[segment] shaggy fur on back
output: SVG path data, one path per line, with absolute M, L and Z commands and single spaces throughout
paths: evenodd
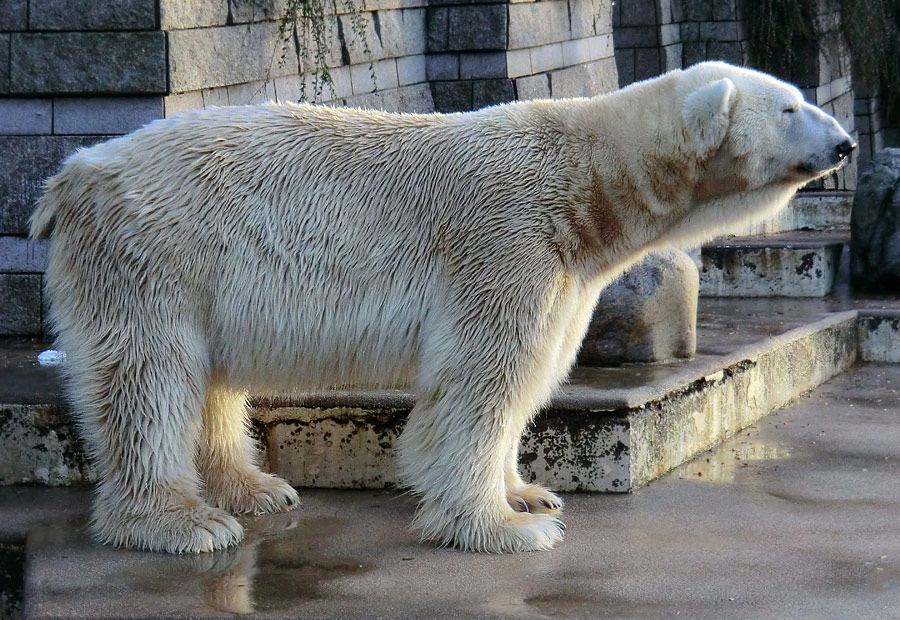
M 69 395 L 101 475 L 91 528 L 102 542 L 172 552 L 213 550 L 239 542 L 243 530 L 230 513 L 284 510 L 297 503 L 297 493 L 281 480 L 258 470 L 256 449 L 246 434 L 246 392 L 305 389 L 345 384 L 380 386 L 410 383 L 418 401 L 399 442 L 399 467 L 406 482 L 421 500 L 416 522 L 425 537 L 472 550 L 500 552 L 550 548 L 562 538 L 561 499 L 540 486 L 524 484 L 516 469 L 517 446 L 524 426 L 569 372 L 601 288 L 650 249 L 672 243 L 696 243 L 782 205 L 801 184 L 841 164 L 829 154 L 847 136 L 826 114 L 804 108 L 798 91 L 767 76 L 713 62 L 591 99 L 515 103 L 464 114 L 409 115 L 287 104 L 208 109 L 179 115 L 75 154 L 51 180 L 32 220 L 32 237 L 53 236 L 47 280 L 52 321 L 66 354 Z M 803 126 L 784 124 L 783 106 L 794 106 L 804 115 Z

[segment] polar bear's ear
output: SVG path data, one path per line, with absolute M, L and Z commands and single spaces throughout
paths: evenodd
M 682 111 L 682 117 L 689 135 L 702 155 L 707 154 L 721 145 L 725 138 L 729 123 L 729 112 L 731 100 L 735 90 L 735 85 L 730 79 L 724 78 L 700 87 L 689 94 L 685 101 Z

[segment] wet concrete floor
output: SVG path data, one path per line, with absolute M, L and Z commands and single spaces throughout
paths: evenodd
M 90 492 L 81 489 L 0 488 L 0 538 L 28 532 L 25 612 L 33 618 L 214 618 L 241 615 L 268 618 L 811 618 L 900 618 L 900 365 L 861 365 L 824 385 L 815 392 L 632 495 L 566 495 L 567 540 L 552 552 L 500 556 L 476 555 L 419 544 L 407 528 L 415 506 L 408 497 L 390 492 L 301 490 L 302 506 L 291 514 L 247 519 L 248 540 L 234 550 L 194 556 L 173 556 L 106 549 L 87 542 L 83 525 Z

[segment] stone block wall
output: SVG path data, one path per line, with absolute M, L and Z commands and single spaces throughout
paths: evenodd
M 515 0 L 504 3 L 493 2 L 460 4 L 452 0 L 433 0 L 428 8 L 426 21 L 428 53 L 426 71 L 431 86 L 435 109 L 442 112 L 476 109 L 488 105 L 515 100 L 588 96 L 613 90 L 619 86 L 612 47 L 611 0 L 545 0 L 540 2 Z
M 43 326 L 42 277 L 46 260 L 46 247 L 26 242 L 28 218 L 45 178 L 55 172 L 61 160 L 76 149 L 105 139 L 111 135 L 126 133 L 163 114 L 163 96 L 167 90 L 165 34 L 158 29 L 156 0 L 5 0 L 0 3 L 0 209 L 0 335 L 40 335 Z
M 282 24 L 286 0 L 0 0 L 0 335 L 40 335 L 45 327 L 41 284 L 46 262 L 46 245 L 27 242 L 28 219 L 43 183 L 73 151 L 185 110 L 217 105 L 237 105 L 277 99 L 417 112 L 468 110 L 515 99 L 595 95 L 618 87 L 612 47 L 611 0 L 472 0 L 354 0 L 337 2 L 338 11 L 325 20 L 326 64 L 333 81 L 325 88 L 317 88 L 308 32 Z

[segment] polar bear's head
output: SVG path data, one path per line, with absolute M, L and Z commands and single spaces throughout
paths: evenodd
M 768 75 L 718 62 L 698 64 L 684 72 L 681 91 L 685 92 L 682 115 L 687 135 L 701 155 L 715 153 L 720 161 L 713 157 L 711 168 L 729 164 L 728 160 L 740 159 L 740 172 L 749 190 L 771 184 L 801 185 L 839 169 L 856 145 L 835 119 L 818 108 L 805 102 L 799 89 Z
M 662 78 L 658 87 L 674 95 L 672 116 L 661 122 L 678 127 L 672 134 L 659 124 L 650 129 L 657 138 L 653 143 L 659 152 L 676 152 L 686 171 L 682 178 L 689 187 L 688 199 L 668 203 L 663 221 L 666 229 L 656 241 L 660 243 L 694 244 L 718 235 L 739 230 L 746 222 L 764 218 L 783 206 L 797 189 L 840 168 L 856 146 L 851 137 L 832 117 L 806 102 L 797 88 L 763 73 L 718 62 L 705 62 L 682 71 L 675 71 Z M 655 88 L 650 80 L 646 88 Z

